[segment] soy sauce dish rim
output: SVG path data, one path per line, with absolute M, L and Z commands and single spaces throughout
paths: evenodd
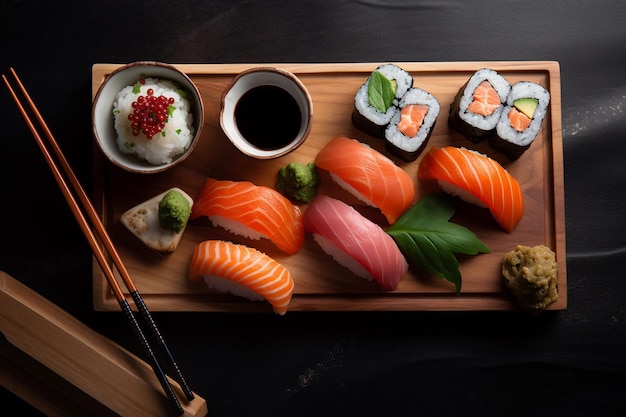
M 191 78 L 184 72 L 173 65 L 158 61 L 138 61 L 124 64 L 111 71 L 98 88 L 92 103 L 92 127 L 94 138 L 103 155 L 113 164 L 131 173 L 148 174 L 160 173 L 169 169 L 184 161 L 193 151 L 201 135 L 204 122 L 204 105 L 200 91 Z M 131 154 L 127 154 L 120 151 L 116 142 L 117 133 L 114 126 L 113 115 L 113 102 L 118 92 L 123 88 L 136 82 L 140 75 L 161 79 L 171 80 L 181 84 L 188 95 L 193 116 L 194 133 L 190 144 L 184 153 L 178 156 L 170 163 L 154 165 Z
M 228 84 L 222 94 L 220 106 L 220 125 L 224 133 L 232 144 L 243 154 L 256 159 L 274 159 L 285 155 L 295 150 L 305 142 L 310 132 L 313 118 L 313 103 L 309 92 L 305 85 L 294 73 L 282 68 L 271 66 L 261 66 L 247 69 L 237 74 Z M 299 133 L 293 141 L 281 148 L 269 150 L 258 148 L 249 143 L 240 133 L 236 123 L 234 114 L 237 103 L 242 96 L 253 88 L 264 85 L 269 85 L 281 87 L 291 94 L 299 105 L 302 121 Z

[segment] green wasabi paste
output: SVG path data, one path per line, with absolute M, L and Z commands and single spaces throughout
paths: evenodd
M 316 196 L 318 187 L 321 180 L 314 163 L 304 164 L 296 162 L 292 162 L 283 167 L 279 171 L 276 183 L 276 188 L 288 197 L 292 199 L 308 203 Z
M 185 227 L 191 213 L 191 206 L 188 200 L 179 192 L 175 190 L 171 190 L 166 193 L 159 203 L 159 220 L 160 224 L 163 229 L 172 230 L 178 233 Z

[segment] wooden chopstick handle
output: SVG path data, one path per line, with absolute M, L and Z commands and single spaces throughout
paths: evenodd
M 160 348 L 168 363 L 174 372 L 179 383 L 188 401 L 191 401 L 195 398 L 193 393 L 187 384 L 178 366 L 171 353 L 152 316 L 138 290 L 135 290 L 130 293 L 141 316 L 148 326 L 157 344 Z
M 119 302 L 120 307 L 132 329 L 139 341 L 146 355 L 153 370 L 166 394 L 172 405 L 178 413 L 178 415 L 182 415 L 184 411 L 176 395 L 157 359 L 140 327 L 138 322 L 127 300 L 124 299 Z

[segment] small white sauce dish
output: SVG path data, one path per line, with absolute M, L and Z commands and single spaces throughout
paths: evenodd
M 258 159 L 269 159 L 281 157 L 291 152 L 300 146 L 306 139 L 311 129 L 313 114 L 313 104 L 310 94 L 301 80 L 292 73 L 284 69 L 273 67 L 255 67 L 244 71 L 235 76 L 224 90 L 221 100 L 220 117 L 220 124 L 223 131 L 234 146 L 245 155 Z M 284 143 L 274 147 L 261 147 L 246 138 L 242 132 L 241 125 L 236 116 L 238 105 L 245 94 L 258 87 L 278 87 L 288 93 L 296 102 L 299 114 L 299 125 L 295 126 L 295 134 Z M 260 111 L 265 103 L 260 103 L 259 109 Z M 280 113 L 274 117 L 281 118 Z

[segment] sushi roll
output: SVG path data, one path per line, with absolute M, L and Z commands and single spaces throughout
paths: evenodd
M 432 133 L 436 121 L 440 111 L 440 105 L 437 99 L 429 93 L 419 88 L 410 88 L 401 99 L 398 106 L 399 111 L 395 113 L 385 131 L 385 145 L 387 150 L 393 154 L 408 162 L 414 161 L 418 157 L 425 147 Z
M 495 129 L 511 89 L 510 83 L 502 76 L 493 70 L 486 67 L 475 72 L 466 83 L 458 92 L 449 110 L 449 126 L 465 136 L 472 142 L 477 143 L 483 140 Z
M 393 64 L 385 64 L 378 67 L 368 78 L 356 93 L 354 109 L 352 115 L 352 122 L 357 128 L 374 137 L 384 139 L 385 130 L 394 115 L 398 111 L 397 106 L 399 99 L 413 86 L 413 77 L 403 69 Z
M 518 159 L 530 146 L 538 134 L 550 101 L 550 93 L 540 85 L 532 82 L 522 81 L 514 84 L 507 99 L 506 106 L 503 110 L 498 122 L 494 134 L 489 137 L 490 146 L 512 160 Z

